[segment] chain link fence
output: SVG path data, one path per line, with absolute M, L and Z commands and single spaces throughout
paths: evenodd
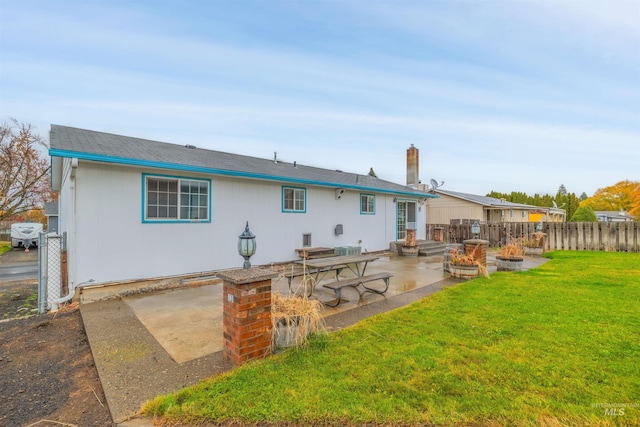
M 38 309 L 39 313 L 43 313 L 47 310 L 57 310 L 62 291 L 63 285 L 62 256 L 64 249 L 64 236 L 58 235 L 51 233 L 47 234 L 41 233 L 39 237 L 39 275 L 38 298 Z

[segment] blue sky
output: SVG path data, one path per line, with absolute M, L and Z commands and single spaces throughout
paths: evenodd
M 640 180 L 640 1 L 582 1 L 276 1 L 0 1 L 0 117 L 33 123 L 40 135 L 47 136 L 52 123 L 268 158 L 276 151 L 281 160 L 366 174 L 372 166 L 380 178 L 405 183 L 406 149 L 413 143 L 420 151 L 420 178 L 445 181 L 444 189 L 479 194 L 495 191 L 555 194 L 560 184 L 580 196 L 625 179 Z

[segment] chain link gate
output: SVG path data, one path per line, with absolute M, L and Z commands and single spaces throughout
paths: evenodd
M 38 252 L 39 272 L 38 301 L 38 309 L 39 313 L 43 313 L 47 310 L 57 310 L 62 291 L 63 283 L 62 260 L 62 253 L 64 250 L 64 240 L 63 236 L 50 233 L 49 234 L 41 233 L 39 237 L 39 248 Z

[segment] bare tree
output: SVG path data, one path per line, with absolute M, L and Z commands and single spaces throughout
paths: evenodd
M 20 123 L 12 117 L 8 123 L 0 124 L 0 220 L 34 209 L 42 208 L 44 202 L 49 194 L 49 166 L 46 158 L 37 148 L 46 148 L 47 144 L 39 135 L 35 134 L 30 123 Z

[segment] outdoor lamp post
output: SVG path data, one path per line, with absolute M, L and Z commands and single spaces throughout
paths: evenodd
M 248 221 L 247 221 L 245 229 L 243 233 L 239 235 L 238 246 L 238 251 L 240 255 L 245 259 L 243 266 L 244 269 L 248 269 L 252 267 L 249 260 L 249 258 L 255 254 L 256 250 L 256 246 L 255 235 L 249 230 Z
M 480 226 L 478 222 L 479 221 L 475 221 L 472 226 L 471 229 L 472 233 L 473 233 L 475 238 L 477 239 L 480 232 Z

